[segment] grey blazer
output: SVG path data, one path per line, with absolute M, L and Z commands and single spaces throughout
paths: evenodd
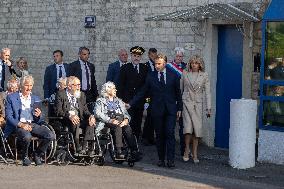
M 108 116 L 107 111 L 108 113 L 107 106 L 107 99 L 103 97 L 101 97 L 96 100 L 96 103 L 93 112 L 98 121 L 96 127 L 96 134 L 97 134 L 104 128 L 105 124 L 110 123 L 111 118 Z M 119 113 L 123 114 L 125 119 L 126 117 L 129 121 L 130 123 L 131 118 L 126 109 L 125 106 L 124 102 L 120 99 L 116 97 L 115 97 L 114 101 L 118 104 L 119 108 Z

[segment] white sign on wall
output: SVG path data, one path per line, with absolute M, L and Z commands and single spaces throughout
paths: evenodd
M 184 48 L 187 50 L 192 51 L 196 49 L 196 47 L 195 43 L 187 43 Z

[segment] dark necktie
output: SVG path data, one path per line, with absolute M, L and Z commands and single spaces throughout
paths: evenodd
M 86 74 L 87 90 L 90 90 L 89 75 L 88 66 L 86 62 L 84 62 Z
M 139 74 L 138 69 L 138 65 L 135 65 L 134 68 L 137 74 L 138 72 Z
M 4 90 L 4 86 L 5 76 L 5 64 L 3 60 L 2 62 L 2 75 L 1 82 L 1 86 L 0 89 L 1 87 L 3 91 Z
M 62 71 L 62 66 L 59 66 L 59 78 L 61 78 L 63 74 Z
M 165 84 L 164 72 L 160 72 L 160 82 L 162 85 L 166 85 Z

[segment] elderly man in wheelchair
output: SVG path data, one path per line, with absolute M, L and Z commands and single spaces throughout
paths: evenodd
M 62 124 L 67 126 L 68 131 L 72 133 L 75 140 L 75 148 L 74 150 L 78 156 L 86 154 L 88 148 L 88 156 L 94 154 L 94 141 L 94 131 L 96 122 L 95 118 L 89 111 L 86 102 L 86 98 L 84 94 L 80 90 L 80 81 L 76 76 L 71 76 L 67 78 L 67 86 L 66 90 L 59 90 L 55 96 L 54 109 L 55 115 L 59 117 L 63 117 Z M 84 137 L 82 145 L 80 142 L 80 132 L 82 128 Z M 88 147 L 88 142 L 92 143 L 90 147 Z
M 28 75 L 21 78 L 20 83 L 20 92 L 16 92 L 8 95 L 6 102 L 6 123 L 5 134 L 8 136 L 10 133 L 15 132 L 17 136 L 18 140 L 22 142 L 22 157 L 24 166 L 28 166 L 32 163 L 28 155 L 29 148 L 31 141 L 32 135 L 35 135 L 41 139 L 39 146 L 34 150 L 34 160 L 37 165 L 42 165 L 41 157 L 46 151 L 51 142 L 55 139 L 54 133 L 46 127 L 42 125 L 43 121 L 40 106 L 41 102 L 39 98 L 31 93 L 33 88 L 34 80 L 32 76 Z
M 106 127 L 110 128 L 111 132 L 114 136 L 115 150 L 116 159 L 124 159 L 125 155 L 122 150 L 124 146 L 123 141 L 123 135 L 126 140 L 127 145 L 130 149 L 131 157 L 135 161 L 140 160 L 137 143 L 134 135 L 133 135 L 131 127 L 129 126 L 130 116 L 128 113 L 122 100 L 116 97 L 116 88 L 113 82 L 107 82 L 102 86 L 101 93 L 101 97 L 97 99 L 96 104 L 94 109 L 94 113 L 100 122 L 97 124 L 96 133 Z

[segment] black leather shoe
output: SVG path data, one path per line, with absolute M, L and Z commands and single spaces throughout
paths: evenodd
M 38 166 L 42 165 L 43 164 L 40 157 L 36 155 L 34 157 L 35 164 Z
M 157 164 L 158 167 L 165 167 L 165 161 L 163 160 L 159 160 Z
M 23 162 L 23 166 L 27 166 L 31 165 L 31 162 L 29 158 L 28 157 L 24 157 L 22 161 Z
M 167 166 L 170 168 L 174 168 L 175 166 L 175 164 L 173 160 L 168 160 L 167 162 Z

